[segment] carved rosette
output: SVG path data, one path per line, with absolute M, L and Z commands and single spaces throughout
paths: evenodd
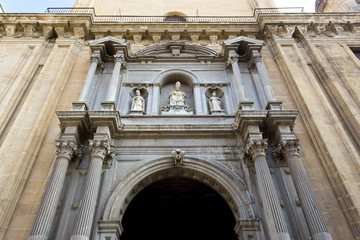
M 262 139 L 260 140 L 249 140 L 246 147 L 245 153 L 249 159 L 254 161 L 257 157 L 261 156 L 265 157 L 266 155 L 267 145 L 268 147 L 267 139 Z
M 57 152 L 57 156 L 65 158 L 71 161 L 73 158 L 82 156 L 82 155 L 81 151 L 77 148 L 77 143 L 76 145 L 75 141 L 59 140 L 61 141 L 56 141 Z
M 297 139 L 293 139 L 291 140 L 281 140 L 278 147 L 274 150 L 274 153 L 281 156 L 285 157 L 286 159 L 290 156 L 294 156 L 292 155 L 299 157 L 299 153 L 300 149 L 299 144 L 299 140 Z

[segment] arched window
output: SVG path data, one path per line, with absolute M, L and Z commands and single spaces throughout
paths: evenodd
M 164 20 L 164 22 L 186 22 L 186 18 L 183 16 L 176 15 L 172 15 L 170 16 L 166 16 Z

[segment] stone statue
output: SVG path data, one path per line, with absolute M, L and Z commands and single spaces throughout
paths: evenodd
M 216 91 L 212 91 L 212 98 L 211 96 L 209 100 L 210 110 L 213 111 L 220 111 L 222 110 L 222 106 L 221 101 L 219 97 L 216 97 Z
M 192 115 L 193 113 L 192 107 L 189 106 L 185 104 L 186 96 L 186 94 L 180 90 L 181 83 L 178 80 L 175 85 L 175 90 L 172 91 L 169 96 L 169 100 L 170 104 L 166 104 L 168 105 L 162 107 L 162 115 Z
M 130 112 L 141 112 L 143 113 L 145 109 L 144 98 L 140 95 L 140 91 L 138 88 L 135 93 L 136 93 L 136 95 L 133 99 L 131 108 Z
M 173 90 L 171 94 L 169 96 L 170 101 L 170 105 L 179 106 L 184 106 L 185 104 L 186 94 L 180 90 L 181 83 L 178 80 L 175 85 L 175 90 Z

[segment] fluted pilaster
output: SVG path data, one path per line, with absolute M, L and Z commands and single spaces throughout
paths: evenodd
M 289 240 L 290 238 L 280 204 L 271 176 L 267 163 L 266 158 L 267 140 L 255 140 L 257 141 L 250 140 L 247 145 L 246 149 L 246 153 L 250 159 L 254 162 L 256 173 L 256 177 L 258 182 L 260 195 L 262 200 L 265 216 L 267 226 L 269 231 L 270 239 L 275 240 Z
M 71 240 L 88 240 L 90 236 L 93 222 L 99 189 L 101 177 L 102 168 L 104 159 L 110 152 L 110 146 L 109 141 L 105 140 L 89 140 L 90 152 L 90 164 L 87 177 L 84 195 L 80 205 L 79 213 Z
M 285 158 L 288 163 L 289 167 L 298 196 L 312 237 L 312 239 L 321 240 L 328 240 L 332 239 L 330 234 L 329 234 L 320 210 L 313 194 L 304 169 L 300 161 L 299 150 L 299 141 L 296 139 L 292 140 L 282 140 L 278 147 L 275 151 L 284 155 Z
M 56 211 L 57 206 L 59 201 L 69 163 L 74 155 L 76 155 L 80 153 L 74 141 L 56 141 L 57 151 L 57 157 L 55 167 L 49 182 L 41 204 L 34 224 L 30 235 L 28 239 L 31 240 L 45 240 L 49 238 L 49 234 L 50 230 Z

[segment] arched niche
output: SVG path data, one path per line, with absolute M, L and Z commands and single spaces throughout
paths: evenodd
M 195 114 L 202 114 L 202 107 L 200 94 L 199 79 L 195 74 L 190 71 L 185 70 L 181 69 L 169 69 L 171 70 L 166 70 L 160 73 L 153 78 L 154 86 L 153 92 L 152 115 L 157 115 L 161 113 L 161 107 L 165 106 L 169 101 L 169 95 L 174 88 L 177 81 L 180 81 L 181 85 L 180 90 L 186 93 L 187 96 L 185 104 L 189 105 L 191 107 L 195 110 Z
M 138 88 L 134 88 L 129 92 L 130 96 L 128 103 L 129 114 L 131 115 L 131 108 L 133 101 L 133 99 L 136 95 L 136 90 L 139 90 L 140 92 L 140 96 L 143 97 L 144 101 L 144 108 L 145 106 L 144 112 L 145 114 L 147 107 L 148 109 L 148 92 L 146 88 L 141 88 L 142 87 Z
M 209 112 L 211 112 L 210 108 L 210 104 L 209 101 L 212 96 L 212 92 L 215 91 L 216 93 L 216 97 L 220 98 L 222 107 L 222 111 L 223 109 L 225 114 L 226 110 L 226 102 L 224 92 L 222 89 L 214 87 L 210 88 L 209 88 L 205 91 L 205 95 L 207 100 L 207 107 Z

